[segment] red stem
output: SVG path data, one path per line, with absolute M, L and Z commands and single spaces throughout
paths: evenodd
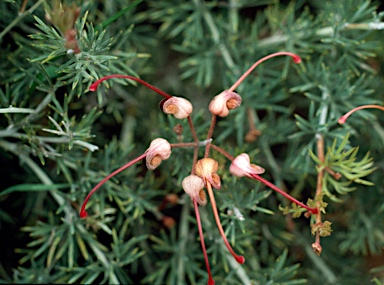
M 188 116 L 188 122 L 193 138 L 196 143 L 200 140 L 198 138 L 197 135 L 196 130 L 195 130 L 193 122 L 191 116 Z
M 277 52 L 264 57 L 260 59 L 251 66 L 237 81 L 233 84 L 231 88 L 228 89 L 228 91 L 233 92 L 249 74 L 260 64 L 265 61 L 271 58 L 278 56 L 290 56 L 293 58 L 294 62 L 298 64 L 299 63 L 301 62 L 301 58 L 297 55 L 293 53 L 287 52 Z
M 86 218 L 88 214 L 87 213 L 85 209 L 87 203 L 90 198 L 100 186 L 101 186 L 108 180 L 117 174 L 121 172 L 135 163 L 146 157 L 147 153 L 145 153 L 140 156 L 129 162 L 123 166 L 113 172 L 106 177 L 95 186 L 87 196 L 84 201 L 81 208 L 80 213 L 80 217 L 82 218 Z
M 316 214 L 318 213 L 318 209 L 309 207 L 303 203 L 294 198 L 267 180 L 256 174 L 250 174 L 250 177 L 254 179 L 258 180 L 264 184 L 282 195 L 286 198 L 300 206 L 306 209 L 314 214 Z
M 209 129 L 208 132 L 206 139 L 207 140 L 211 139 L 213 134 L 216 123 L 217 118 L 215 117 L 217 116 L 212 114 L 211 124 Z M 211 143 L 207 143 L 205 147 L 205 152 L 204 156 L 206 159 L 209 155 L 209 154 Z
M 193 201 L 196 217 L 198 228 L 201 244 L 205 261 L 208 274 L 208 280 L 207 284 L 210 285 L 214 285 L 215 283 L 215 281 L 213 280 L 211 272 L 208 258 L 205 245 L 203 232 L 201 223 L 197 200 L 193 199 Z
M 379 105 L 363 105 L 358 107 L 357 107 L 351 110 L 341 117 L 339 118 L 338 123 L 343 124 L 344 124 L 349 116 L 356 111 L 367 108 L 374 108 L 379 109 L 383 111 L 384 111 L 384 107 Z
M 94 82 L 89 88 L 90 91 L 96 91 L 100 83 L 108 79 L 115 78 L 121 78 L 133 80 L 142 84 L 143 85 L 156 92 L 167 99 L 171 98 L 172 96 L 158 88 L 150 84 L 145 81 L 133 76 L 118 74 L 111 74 L 113 75 L 106 76 Z
M 236 254 L 230 245 L 226 237 L 220 221 L 214 196 L 213 191 L 211 185 L 208 181 L 206 181 L 207 189 L 209 194 L 212 207 L 216 223 L 224 242 L 226 246 L 238 263 L 242 264 L 245 262 L 245 258 L 243 256 L 239 255 Z
M 235 158 L 223 149 L 213 144 L 211 144 L 210 147 L 215 150 L 219 152 L 226 157 L 231 161 L 235 160 L 233 159 Z

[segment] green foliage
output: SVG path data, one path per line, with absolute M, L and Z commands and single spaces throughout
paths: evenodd
M 306 284 L 307 280 L 303 279 L 299 279 L 288 281 L 285 280 L 293 278 L 296 274 L 297 270 L 299 269 L 299 265 L 295 265 L 288 267 L 283 267 L 287 260 L 288 252 L 289 251 L 285 250 L 282 255 L 277 258 L 274 265 L 267 272 L 266 276 L 260 280 L 260 284 L 266 284 L 270 285 L 275 284 L 281 284 L 283 283 L 288 285 L 301 284 Z
M 154 171 L 148 171 L 143 163 L 138 163 L 107 181 L 88 202 L 89 215 L 85 220 L 79 217 L 80 206 L 89 191 L 106 176 L 146 150 L 153 139 L 163 137 L 173 143 L 194 141 L 187 120 L 178 120 L 161 112 L 158 95 L 131 80 L 115 79 L 103 82 L 97 92 L 89 92 L 90 85 L 98 79 L 111 74 L 126 74 L 141 78 L 173 95 L 188 98 L 193 105 L 192 119 L 199 140 L 205 140 L 211 117 L 206 107 L 214 96 L 227 89 L 256 61 L 266 55 L 283 50 L 300 54 L 303 63 L 294 66 L 290 58 L 276 57 L 257 67 L 236 90 L 242 97 L 242 105 L 224 118 L 218 118 L 212 142 L 232 156 L 248 152 L 252 162 L 265 168 L 264 177 L 309 206 L 320 208 L 321 221 L 295 204 L 290 205 L 277 194 L 255 180 L 233 177 L 229 171 L 230 162 L 219 152 L 211 149 L 211 156 L 218 161 L 222 187 L 214 193 L 225 233 L 235 251 L 245 256 L 245 264 L 239 265 L 229 253 L 216 227 L 210 204 L 199 208 L 212 271 L 216 284 L 383 284 L 383 266 L 374 262 L 383 257 L 384 239 L 383 160 L 384 140 L 384 117 L 375 110 L 362 110 L 352 116 L 344 126 L 337 123 L 339 117 L 354 107 L 366 104 L 383 105 L 383 49 L 384 12 L 379 2 L 360 0 L 325 1 L 236 1 L 116 0 L 8 1 L 0 1 L 0 156 L 2 176 L 0 186 L 1 283 L 207 284 L 206 271 L 192 205 L 188 196 L 182 191 L 181 182 L 192 170 L 193 148 L 172 149 L 172 156 Z M 318 257 L 310 246 L 315 239 L 311 233 L 321 235 L 322 253 Z M 323 139 L 324 159 L 319 154 L 319 138 Z M 174 128 L 179 123 L 183 130 L 182 134 L 176 134 Z M 177 202 L 169 200 L 171 194 L 177 196 Z M 55 21 L 53 15 L 66 15 Z
M 333 201 L 338 202 L 342 201 L 329 191 L 329 185 L 339 194 L 343 195 L 351 191 L 355 190 L 357 189 L 349 186 L 353 182 L 369 186 L 373 186 L 373 183 L 360 178 L 370 175 L 376 168 L 372 166 L 374 165 L 370 157 L 368 152 L 360 161 L 356 161 L 359 147 L 355 147 L 351 148 L 347 151 L 345 151 L 345 147 L 348 141 L 349 135 L 348 133 L 336 149 L 337 142 L 336 138 L 332 145 L 328 150 L 322 163 L 311 150 L 310 155 L 317 165 L 317 171 L 325 171 L 323 179 L 323 187 L 321 191 Z M 339 180 L 341 177 L 345 177 L 344 181 Z

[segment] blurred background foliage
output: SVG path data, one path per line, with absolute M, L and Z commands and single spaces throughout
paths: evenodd
M 212 154 L 219 161 L 223 187 L 216 193 L 226 234 L 238 253 L 245 254 L 246 262 L 242 267 L 233 262 L 219 236 L 210 207 L 200 208 L 214 280 L 220 284 L 382 284 L 384 279 L 384 195 L 383 181 L 384 117 L 379 111 L 363 110 L 353 115 L 344 126 L 337 125 L 337 119 L 350 109 L 363 104 L 383 104 L 384 60 L 384 13 L 379 1 L 356 0 L 326 1 L 227 0 L 223 1 L 135 0 L 44 1 L 2 0 L 0 4 L 0 152 L 1 172 L 0 187 L 1 283 L 206 284 L 206 273 L 190 200 L 182 191 L 181 180 L 189 174 L 193 153 L 187 149 L 178 149 L 153 173 L 139 163 L 107 182 L 89 202 L 90 217 L 82 221 L 77 214 L 84 197 L 103 177 L 146 150 L 151 140 L 161 136 L 175 143 L 179 138 L 173 129 L 177 123 L 183 125 L 185 142 L 193 140 L 186 121 L 179 121 L 162 113 L 159 108 L 160 97 L 153 92 L 132 82 L 117 80 L 107 81 L 96 93 L 88 92 L 89 85 L 102 76 L 117 73 L 137 76 L 173 95 L 185 97 L 194 104 L 193 118 L 199 138 L 203 140 L 210 122 L 207 106 L 212 97 L 233 84 L 240 75 L 262 56 L 282 50 L 299 54 L 304 62 L 295 66 L 289 58 L 279 57 L 262 64 L 237 89 L 244 103 L 226 118 L 219 119 L 213 141 L 234 156 L 244 152 L 249 153 L 252 161 L 266 169 L 264 176 L 302 201 L 315 196 L 317 174 L 316 137 L 323 136 L 329 166 L 343 164 L 345 156 L 339 152 L 358 147 L 353 154 L 361 162 L 368 153 L 371 170 L 363 179 L 371 183 L 360 184 L 356 177 L 335 181 L 330 174 L 323 180 L 330 194 L 324 199 L 328 204 L 324 218 L 332 223 L 332 234 L 322 239 L 323 253 L 318 257 L 311 249 L 313 238 L 307 217 L 293 219 L 279 211 L 279 205 L 289 206 L 277 195 L 258 183 L 229 176 L 229 163 L 217 153 Z M 234 214 L 235 209 L 243 215 L 244 222 Z

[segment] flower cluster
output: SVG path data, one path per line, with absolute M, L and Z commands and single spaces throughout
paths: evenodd
M 268 59 L 277 56 L 291 56 L 296 64 L 301 62 L 300 57 L 295 54 L 287 52 L 278 52 L 263 58 L 258 61 L 245 72 L 233 86 L 213 98 L 209 105 L 209 110 L 212 115 L 212 121 L 205 141 L 199 141 L 192 122 L 191 115 L 193 109 L 192 105 L 187 99 L 179 97 L 174 97 L 138 78 L 126 75 L 122 75 L 118 74 L 107 76 L 98 80 L 89 87 L 90 91 L 95 91 L 102 81 L 112 78 L 122 78 L 133 80 L 146 86 L 164 97 L 161 103 L 162 110 L 166 113 L 174 116 L 179 119 L 187 119 L 194 139 L 194 142 L 170 144 L 167 140 L 160 138 L 153 140 L 146 152 L 121 167 L 106 177 L 94 187 L 85 199 L 80 211 L 80 216 L 83 218 L 87 217 L 86 204 L 95 191 L 103 184 L 112 177 L 139 161 L 145 158 L 147 168 L 153 170 L 157 168 L 162 161 L 169 158 L 173 148 L 188 147 L 194 147 L 195 153 L 191 174 L 183 179 L 182 183 L 182 187 L 191 200 L 194 206 L 199 235 L 208 274 L 208 284 L 211 285 L 215 283 L 212 276 L 205 246 L 204 237 L 199 211 L 199 206 L 205 206 L 207 202 L 206 190 L 207 191 L 217 226 L 225 244 L 229 251 L 239 264 L 245 263 L 245 258 L 235 253 L 227 239 L 221 224 L 215 200 L 214 189 L 221 189 L 221 179 L 218 173 L 219 165 L 217 161 L 210 157 L 210 149 L 216 150 L 228 158 L 231 162 L 229 170 L 231 174 L 237 177 L 246 177 L 250 179 L 257 180 L 286 197 L 293 202 L 307 210 L 312 214 L 318 214 L 318 208 L 312 208 L 297 200 L 267 180 L 260 176 L 265 172 L 264 168 L 255 164 L 251 164 L 249 155 L 245 153 L 233 157 L 224 150 L 211 143 L 217 116 L 222 117 L 228 116 L 230 112 L 240 106 L 242 102 L 241 96 L 234 91 L 256 66 Z M 205 147 L 204 157 L 199 160 L 197 156 L 198 147 Z

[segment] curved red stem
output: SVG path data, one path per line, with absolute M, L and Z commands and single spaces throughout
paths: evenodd
M 265 61 L 271 58 L 278 56 L 289 56 L 293 58 L 294 63 L 298 64 L 299 63 L 301 62 L 301 57 L 296 54 L 289 52 L 278 52 L 271 54 L 260 59 L 251 66 L 237 81 L 233 84 L 231 88 L 228 89 L 228 91 L 234 91 L 249 74 L 260 64 Z
M 212 207 L 216 223 L 221 235 L 224 242 L 226 246 L 232 255 L 236 260 L 238 263 L 242 264 L 245 262 L 245 258 L 243 256 L 239 255 L 236 254 L 230 245 L 226 237 L 220 221 L 214 196 L 211 184 L 207 181 L 206 183 L 208 192 L 209 194 Z
M 383 111 L 384 111 L 384 107 L 379 105 L 363 105 L 358 107 L 357 107 L 351 110 L 345 114 L 341 117 L 339 118 L 338 123 L 343 124 L 344 124 L 349 116 L 356 111 L 363 109 L 370 108 L 374 108 L 379 109 Z
M 201 223 L 197 200 L 193 199 L 193 201 L 196 217 L 198 228 L 201 244 L 206 265 L 208 276 L 208 280 L 207 284 L 210 285 L 214 285 L 215 283 L 215 281 L 213 280 L 211 272 L 208 258 L 205 245 L 203 232 Z
M 117 174 L 121 172 L 129 167 L 135 163 L 146 157 L 147 153 L 145 153 L 140 156 L 129 162 L 123 166 L 113 172 L 107 176 L 94 187 L 87 196 L 84 201 L 81 208 L 80 213 L 80 217 L 82 218 L 86 218 L 88 214 L 87 213 L 85 209 L 87 203 L 90 198 L 95 192 L 101 186 L 108 180 Z
M 150 84 L 145 81 L 133 76 L 118 74 L 111 74 L 113 75 L 106 76 L 101 78 L 93 83 L 89 88 L 90 91 L 96 91 L 100 83 L 108 79 L 115 78 L 121 78 L 133 80 L 142 84 L 143 85 L 156 92 L 167 99 L 171 98 L 172 96 L 160 89 Z

